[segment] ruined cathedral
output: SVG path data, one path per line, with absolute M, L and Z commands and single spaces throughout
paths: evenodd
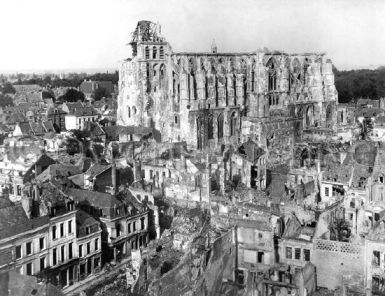
M 267 150 L 274 159 L 289 157 L 294 144 L 301 141 L 303 132 L 307 130 L 315 133 L 327 130 L 333 131 L 336 127 L 337 109 L 338 102 L 331 60 L 326 58 L 324 53 L 289 54 L 278 51 L 260 50 L 246 53 L 238 52 L 219 53 L 214 43 L 209 52 L 173 52 L 172 47 L 162 35 L 160 25 L 147 21 L 140 21 L 131 37 L 132 57 L 124 61 L 120 68 L 119 94 L 117 119 L 119 125 L 127 126 L 136 125 L 154 128 L 160 132 L 163 142 L 186 142 L 189 148 L 198 150 L 222 148 L 251 140 Z

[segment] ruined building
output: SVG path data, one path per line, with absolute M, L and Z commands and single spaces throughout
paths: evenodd
M 132 35 L 132 57 L 121 63 L 120 74 L 117 123 L 124 126 L 138 125 L 154 128 L 161 133 L 162 141 L 171 142 L 187 141 L 187 146 L 194 149 L 215 148 L 230 144 L 237 145 L 250 139 L 271 150 L 287 147 L 301 139 L 302 130 L 335 130 L 337 121 L 337 93 L 335 88 L 331 60 L 325 58 L 324 53 L 289 54 L 276 51 L 259 51 L 244 53 L 219 53 L 214 43 L 210 52 L 194 52 L 174 53 L 171 46 L 161 34 L 161 26 L 148 21 L 140 21 Z

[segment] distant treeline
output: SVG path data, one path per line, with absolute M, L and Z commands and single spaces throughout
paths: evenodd
M 374 70 L 363 69 L 359 70 L 339 71 L 334 67 L 335 83 L 338 93 L 340 103 L 348 103 L 353 99 L 360 98 L 364 98 L 377 99 L 381 97 L 385 97 L 385 67 L 380 67 Z
M 20 78 L 13 84 L 22 84 L 26 85 L 31 84 L 37 84 L 43 87 L 49 85 L 52 87 L 78 87 L 84 80 L 105 81 L 112 81 L 113 84 L 117 84 L 119 79 L 118 71 L 111 73 L 97 73 L 90 75 L 83 73 L 78 74 L 76 73 L 69 74 L 65 79 L 61 79 L 55 75 L 55 76 L 36 77 L 32 78 L 24 79 Z
M 339 71 L 334 66 L 333 70 L 335 75 L 335 84 L 338 92 L 340 104 L 349 102 L 354 98 L 364 98 L 377 99 L 381 97 L 385 97 L 385 66 L 373 70 L 363 69 L 359 70 Z M 56 76 L 47 76 L 43 78 L 38 77 L 26 79 L 20 79 L 14 84 L 37 84 L 41 86 L 51 85 L 51 87 L 78 87 L 84 79 L 98 81 L 111 81 L 117 85 L 119 78 L 118 70 L 112 73 L 96 73 L 88 76 L 86 73 L 73 73 L 68 75 L 65 79 L 61 79 Z

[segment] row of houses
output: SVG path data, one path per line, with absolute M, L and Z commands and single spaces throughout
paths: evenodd
M 44 154 L 30 166 L 30 171 L 18 171 L 23 183 L 15 185 L 11 179 L 2 180 L 3 194 L 0 200 L 1 205 L 0 212 L 1 234 L 0 247 L 1 257 L 0 272 L 15 271 L 20 274 L 37 276 L 40 280 L 49 282 L 64 289 L 100 271 L 105 264 L 121 261 L 130 256 L 131 251 L 147 246 L 152 233 L 152 238 L 157 238 L 160 234 L 158 215 L 152 195 L 147 194 L 146 198 L 138 196 L 141 188 L 120 190 L 111 188 L 122 183 L 118 173 L 114 165 L 105 165 L 103 169 L 92 166 L 84 173 L 74 166 L 63 165 L 55 162 Z M 71 177 L 83 178 L 89 182 L 82 187 L 72 182 Z M 90 183 L 109 178 L 110 182 L 105 182 L 105 186 L 96 188 Z M 16 186 L 16 192 L 9 189 Z M 110 179 L 117 176 L 117 179 Z

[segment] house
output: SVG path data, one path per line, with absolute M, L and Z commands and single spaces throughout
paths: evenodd
M 250 138 L 248 141 L 239 146 L 239 147 L 235 153 L 231 154 L 231 165 L 229 169 L 230 173 L 230 179 L 239 181 L 245 184 L 248 188 L 265 189 L 266 187 L 266 158 L 265 151 L 254 142 Z
M 41 247 L 43 244 L 48 251 L 45 264 L 45 268 L 35 275 L 42 279 L 48 281 L 65 290 L 76 282 L 82 280 L 100 270 L 101 266 L 101 231 L 99 222 L 94 219 L 84 212 L 75 208 L 73 200 L 57 186 L 50 181 L 47 181 L 36 184 L 29 184 L 24 188 L 25 194 L 22 205 L 31 222 L 44 217 L 48 218 L 48 228 L 45 233 L 46 242 L 39 242 Z
M 366 267 L 366 288 L 371 292 L 370 295 L 384 295 L 385 291 L 385 237 L 384 233 L 385 225 L 385 221 L 384 216 L 381 220 L 376 222 L 374 226 L 369 233 L 365 238 L 365 246 L 366 258 L 367 258 L 365 263 Z
M 32 179 L 43 171 L 50 165 L 56 162 L 51 158 L 45 154 L 38 156 L 32 154 L 26 155 L 19 154 L 20 152 L 16 154 L 17 158 L 10 158 L 7 154 L 0 162 L 0 183 L 2 190 L 8 192 L 9 197 L 13 202 L 20 201 L 22 197 L 23 186 Z
M 106 90 L 107 94 L 111 94 L 114 90 L 114 87 L 112 82 L 110 81 L 100 81 L 84 80 L 80 85 L 79 90 L 84 93 L 87 98 L 91 98 L 91 97 L 96 89 L 104 88 Z
M 285 230 L 282 236 L 279 240 L 279 254 L 280 262 L 284 263 L 290 266 L 294 277 L 294 272 L 302 269 L 309 262 L 311 262 L 313 246 L 312 238 L 314 237 L 314 232 L 315 230 L 314 225 L 301 225 L 301 224 L 297 217 L 293 214 L 288 220 L 286 225 Z
M 117 126 L 117 132 L 119 136 L 119 142 L 123 143 L 126 142 L 136 141 L 140 141 L 144 138 L 152 137 L 158 142 L 162 141 L 161 140 L 161 136 L 159 132 L 152 128 L 145 127 L 141 126 Z
M 90 121 L 92 122 L 86 122 L 85 126 L 85 130 L 89 131 L 90 133 L 90 138 L 91 138 L 93 143 L 95 144 L 99 144 L 100 145 L 105 146 L 106 142 L 106 134 L 104 130 L 99 123 Z
M 67 114 L 63 109 L 59 107 L 55 107 L 51 106 L 52 107 L 47 108 L 45 115 L 46 120 L 51 121 L 56 131 L 61 131 L 65 129 L 65 115 Z
M 140 202 L 127 191 L 119 194 L 119 197 L 107 193 L 71 188 L 67 188 L 65 192 L 69 196 L 74 200 L 78 208 L 83 210 L 98 220 L 99 220 L 102 226 L 102 245 L 105 251 L 103 254 L 104 258 L 103 261 L 117 261 L 129 255 L 131 251 L 147 245 L 148 241 L 148 207 L 144 204 Z
M 47 216 L 38 218 L 31 220 L 28 217 L 21 204 L 14 204 L 7 198 L 3 196 L 0 200 L 0 272 L 13 270 L 22 275 L 34 275 L 45 269 L 49 264 L 48 240 L 49 220 Z
M 380 142 L 384 142 L 385 140 L 385 115 L 380 115 L 373 118 L 372 128 L 370 132 L 369 137 L 372 141 Z
M 102 192 L 107 192 L 112 193 L 113 188 L 119 188 L 120 185 L 130 185 L 133 180 L 132 172 L 130 168 L 125 168 L 117 169 L 115 164 L 101 163 L 94 163 L 84 174 L 84 188 L 87 189 Z
M 42 136 L 46 133 L 50 133 L 55 132 L 55 129 L 51 121 L 39 122 L 34 122 L 28 121 L 26 122 L 22 122 L 16 123 L 13 133 L 13 137 L 17 137 L 36 136 Z
M 49 165 L 43 172 L 36 177 L 35 176 L 35 181 L 38 182 L 43 183 L 49 181 L 53 182 L 57 180 L 59 180 L 63 178 L 67 178 L 81 173 L 80 169 L 77 166 L 69 164 L 54 163 L 54 164 Z
M 85 105 L 80 101 L 76 101 L 78 102 L 64 102 L 61 106 L 62 111 L 66 113 L 67 114 L 71 113 L 71 114 L 75 112 L 75 109 L 83 108 Z
M 76 108 L 71 112 L 65 115 L 65 128 L 68 130 L 84 130 L 86 126 L 87 122 L 96 122 L 99 116 L 95 109 L 92 108 L 94 107 L 79 107 L 81 108 Z
M 45 150 L 48 152 L 56 152 L 65 151 L 67 148 L 67 141 L 68 137 L 64 134 L 57 134 L 52 132 L 44 135 L 44 142 Z
M 101 270 L 102 262 L 102 240 L 101 235 L 102 231 L 99 222 L 91 216 L 85 212 L 81 210 L 76 212 L 77 234 L 77 238 L 76 242 L 78 250 L 79 264 L 79 279 L 80 281 L 84 279 L 88 276 L 98 272 Z
M 51 183 L 47 182 L 40 185 L 27 185 L 24 189 L 24 194 L 20 204 L 4 203 L 4 197 L 2 200 L 3 206 L 0 211 L 2 221 L 0 247 L 2 254 L 2 269 L 12 269 L 22 275 L 34 275 L 45 281 L 48 281 L 59 287 L 65 287 L 73 284 L 77 277 L 77 269 L 76 234 L 76 211 L 73 206 L 73 202 Z

